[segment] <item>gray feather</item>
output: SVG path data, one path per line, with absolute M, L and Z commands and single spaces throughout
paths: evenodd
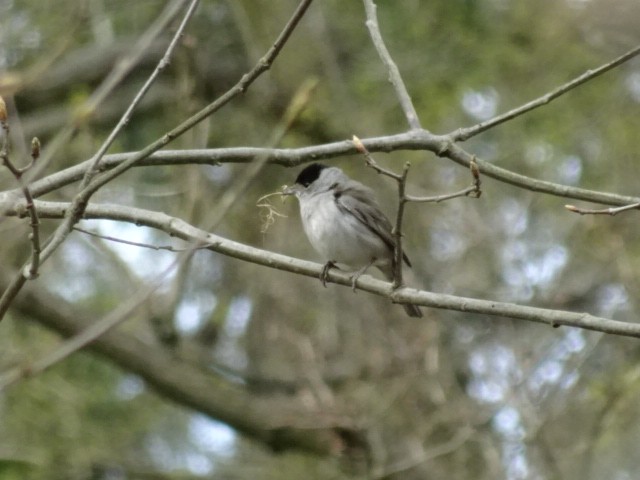
M 388 247 L 393 256 L 395 249 L 395 239 L 392 232 L 393 227 L 388 219 L 381 210 L 371 189 L 358 182 L 349 180 L 341 184 L 337 184 L 334 188 L 334 197 L 339 209 L 344 213 L 354 217 L 373 233 L 379 237 Z M 403 251 L 403 259 L 408 266 L 412 266 L 406 254 Z

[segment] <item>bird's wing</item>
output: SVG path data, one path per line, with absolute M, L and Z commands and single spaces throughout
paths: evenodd
M 392 231 L 392 226 L 389 220 L 380 209 L 373 193 L 370 189 L 357 182 L 352 181 L 340 186 L 334 184 L 333 193 L 335 201 L 337 206 L 344 214 L 353 216 L 367 228 L 376 235 L 388 246 L 392 252 L 395 248 L 395 241 Z M 411 267 L 411 263 L 403 251 L 403 258 L 407 265 Z

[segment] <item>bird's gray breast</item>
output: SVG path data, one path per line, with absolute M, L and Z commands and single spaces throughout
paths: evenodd
M 338 200 L 332 191 L 328 191 L 311 196 L 301 202 L 301 215 L 305 231 L 313 247 L 327 260 L 333 260 L 354 267 L 364 266 L 374 259 L 380 260 L 385 259 L 390 255 L 388 246 L 360 220 L 337 205 Z

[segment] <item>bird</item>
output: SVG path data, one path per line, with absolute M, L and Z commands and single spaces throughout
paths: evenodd
M 371 266 L 377 267 L 388 281 L 394 280 L 395 258 L 395 238 L 392 232 L 392 225 L 380 208 L 373 192 L 370 188 L 347 176 L 340 168 L 318 163 L 312 163 L 303 169 L 297 177 L 294 184 L 283 189 L 283 195 L 294 195 L 299 202 L 302 225 L 308 239 L 315 250 L 327 260 L 321 275 L 322 284 L 326 286 L 326 276 L 329 270 L 339 263 L 358 270 L 352 275 L 352 285 L 355 291 L 356 280 Z M 418 306 L 411 304 L 403 304 L 404 311 L 411 317 L 422 317 L 422 312 Z M 409 258 L 403 252 L 403 259 L 406 265 L 412 267 Z

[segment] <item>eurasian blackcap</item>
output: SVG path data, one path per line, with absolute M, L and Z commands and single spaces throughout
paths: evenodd
M 395 240 L 390 222 L 379 207 L 372 190 L 360 183 L 349 178 L 341 169 L 317 163 L 313 163 L 302 170 L 296 179 L 295 184 L 285 189 L 284 194 L 294 195 L 298 198 L 304 231 L 315 250 L 327 260 L 323 274 L 323 285 L 327 270 L 337 263 L 357 269 L 352 279 L 354 287 L 357 279 L 369 266 L 374 265 L 382 272 L 387 280 L 391 281 L 394 277 L 394 256 Z M 410 304 L 402 304 L 406 312 L 410 317 L 422 317 L 422 312 L 417 306 Z M 409 267 L 411 265 L 407 256 L 403 253 L 403 260 Z

